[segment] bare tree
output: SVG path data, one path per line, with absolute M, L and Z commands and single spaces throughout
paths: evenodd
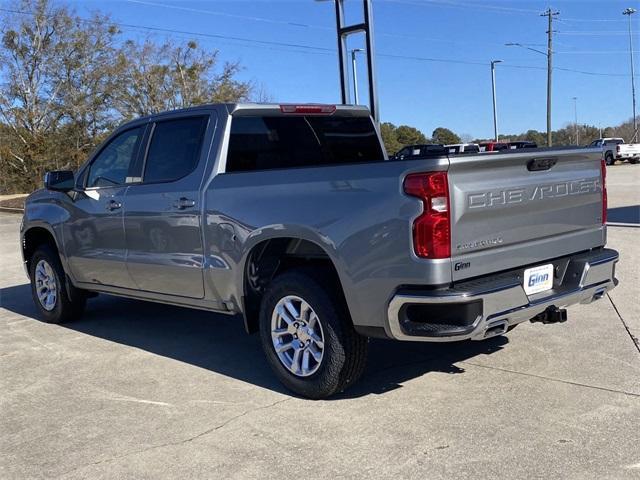
M 120 88 L 115 97 L 115 107 L 123 117 L 127 118 L 206 103 L 239 101 L 248 98 L 252 88 L 249 83 L 236 80 L 235 78 L 240 69 L 240 65 L 233 63 L 226 63 L 216 70 L 218 51 L 211 52 L 200 49 L 195 41 L 190 41 L 184 46 L 173 46 L 168 43 L 158 45 L 147 39 L 142 45 L 128 40 L 119 54 L 121 69 Z
M 22 13 L 0 16 L 0 174 L 2 191 L 30 191 L 40 183 L 44 172 L 51 169 L 76 168 L 115 125 L 125 119 L 166 110 L 213 102 L 229 102 L 247 99 L 251 93 L 251 83 L 236 80 L 241 68 L 237 63 L 219 63 L 217 51 L 205 51 L 192 41 L 176 46 L 169 43 L 122 41 L 120 32 L 107 16 L 97 13 L 87 18 L 81 18 L 64 6 L 45 0 L 22 0 L 17 8 Z
M 51 168 L 74 168 L 105 126 L 103 120 L 108 116 L 109 104 L 103 101 L 108 94 L 107 82 L 99 68 L 109 65 L 108 58 L 116 58 L 112 44 L 117 31 L 108 25 L 106 17 L 97 14 L 87 21 L 74 16 L 64 7 L 52 7 L 47 0 L 23 0 L 19 7 L 22 14 L 4 17 L 0 24 L 2 39 L 0 54 L 2 82 L 0 90 L 0 119 L 5 126 L 6 141 L 1 164 L 2 174 L 12 178 L 14 189 L 32 189 L 40 180 L 44 172 Z

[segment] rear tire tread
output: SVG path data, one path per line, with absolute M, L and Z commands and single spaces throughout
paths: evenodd
M 285 386 L 297 394 L 314 399 L 325 398 L 344 390 L 357 381 L 365 370 L 368 345 L 368 339 L 360 335 L 354 330 L 342 292 L 332 276 L 320 271 L 307 268 L 295 268 L 284 272 L 275 278 L 263 297 L 260 312 L 260 335 L 267 358 L 273 370 Z M 285 293 L 302 296 L 316 311 L 323 310 L 325 315 L 318 314 L 325 330 L 325 363 L 317 373 L 306 379 L 296 378 L 282 366 L 273 352 L 270 335 L 270 323 L 272 303 Z M 329 335 L 334 335 L 336 339 L 335 349 L 328 344 Z

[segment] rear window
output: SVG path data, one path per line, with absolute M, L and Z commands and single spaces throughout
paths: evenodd
M 384 161 L 384 156 L 373 124 L 369 117 L 343 117 L 335 116 L 325 117 L 303 116 L 288 117 L 278 116 L 250 117 L 233 117 L 230 137 L 226 171 L 231 172 L 288 168 Z

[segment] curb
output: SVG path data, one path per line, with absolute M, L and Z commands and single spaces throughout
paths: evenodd
M 0 212 L 18 214 L 23 214 L 25 209 L 7 207 L 0 206 Z

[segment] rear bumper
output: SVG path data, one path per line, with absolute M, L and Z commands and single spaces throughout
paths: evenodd
M 589 303 L 598 299 L 618 284 L 615 275 L 615 264 L 618 260 L 618 252 L 610 249 L 600 249 L 554 260 L 555 272 L 554 286 L 551 290 L 530 296 L 525 294 L 522 284 L 522 275 L 524 268 L 462 282 L 447 290 L 423 291 L 413 289 L 399 290 L 389 303 L 385 329 L 387 336 L 397 340 L 443 342 L 467 340 L 480 340 L 504 333 L 508 327 L 530 319 L 552 306 L 563 308 L 580 303 Z

